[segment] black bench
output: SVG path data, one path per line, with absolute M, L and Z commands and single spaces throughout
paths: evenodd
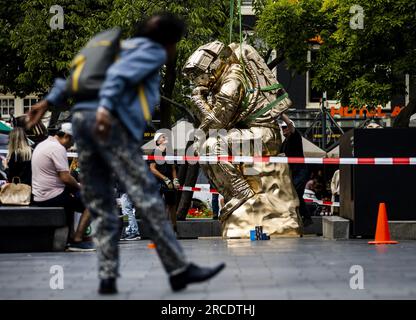
M 0 252 L 34 252 L 57 251 L 64 251 L 66 245 L 68 233 L 67 219 L 64 208 L 58 207 L 13 206 L 0 206 Z

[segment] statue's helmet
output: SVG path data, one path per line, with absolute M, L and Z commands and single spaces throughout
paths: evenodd
M 225 62 L 223 58 L 230 56 L 232 53 L 231 49 L 220 41 L 216 40 L 199 47 L 188 59 L 185 64 L 183 68 L 183 72 L 186 78 L 187 78 L 197 85 L 202 85 L 206 86 L 210 81 L 211 76 L 223 66 Z

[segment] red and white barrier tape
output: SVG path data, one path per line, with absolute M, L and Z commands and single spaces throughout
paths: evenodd
M 270 163 L 293 164 L 295 163 L 300 164 L 319 164 L 338 165 L 342 164 L 349 165 L 416 165 L 416 157 L 400 157 L 366 158 L 324 158 L 302 157 L 283 157 L 275 156 L 271 157 L 231 156 L 165 156 L 143 155 L 143 160 L 166 161 L 170 162 L 175 161 L 180 163 L 182 162 L 197 163 L 199 162 L 213 164 L 220 162 L 245 163 Z M 74 152 L 67 153 L 68 157 L 76 158 L 78 155 Z M 7 150 L 0 150 L 0 154 L 7 154 Z
M 67 152 L 67 157 L 72 158 L 77 158 L 78 156 L 79 155 L 75 152 Z M 6 154 L 8 154 L 8 150 L 6 149 L 0 149 L 0 154 L 8 155 Z
M 315 199 L 307 198 L 303 197 L 304 201 L 310 203 L 316 203 L 320 205 L 327 206 L 336 207 L 340 207 L 340 203 L 339 202 L 335 202 L 319 200 Z
M 240 156 L 164 156 L 144 155 L 143 160 L 166 161 L 172 161 L 183 162 L 187 161 L 191 163 L 203 162 L 210 163 L 224 162 L 243 163 L 281 163 L 285 164 L 289 163 L 306 164 L 330 164 L 337 165 L 341 164 L 352 165 L 416 165 L 416 157 L 399 157 L 377 158 L 323 158 L 301 157 L 280 157 L 276 156 L 272 157 L 262 157 Z
M 184 191 L 203 192 L 214 194 L 219 194 L 217 190 L 215 189 L 207 188 L 195 187 L 181 186 L 178 190 Z M 339 207 L 341 203 L 337 202 L 325 201 L 316 199 L 312 199 L 307 197 L 304 197 L 304 201 L 310 203 L 316 203 L 320 205 L 327 206 Z
M 209 193 L 215 194 L 219 194 L 219 193 L 216 189 L 206 188 L 194 187 L 183 186 L 179 187 L 179 190 L 184 191 L 204 192 Z
M 206 162 L 214 163 L 222 161 L 244 163 L 292 163 L 315 164 L 349 164 L 356 165 L 360 164 L 375 165 L 416 165 L 416 158 L 308 158 L 286 157 L 256 157 L 234 156 L 202 156 L 198 157 L 194 156 L 160 156 L 144 155 L 143 160 L 168 161 L 175 161 Z M 219 194 L 216 189 L 183 186 L 179 189 L 183 191 L 206 192 L 214 194 Z M 304 202 L 312 202 L 321 205 L 339 207 L 339 202 L 324 201 L 310 198 L 304 198 Z M 77 153 L 71 152 L 67 153 L 68 157 L 78 157 Z M 7 150 L 0 150 L 0 154 L 7 154 Z

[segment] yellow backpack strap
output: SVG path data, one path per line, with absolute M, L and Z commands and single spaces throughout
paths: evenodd
M 81 55 L 77 55 L 71 64 L 71 67 L 75 68 L 72 79 L 72 90 L 75 92 L 77 92 L 79 87 L 79 79 L 82 71 L 84 67 L 86 61 L 86 57 L 84 55 L 80 54 Z
M 140 83 L 138 91 L 139 99 L 141 105 L 144 118 L 147 122 L 150 122 L 152 118 L 151 115 L 149 105 L 145 94 L 144 85 Z

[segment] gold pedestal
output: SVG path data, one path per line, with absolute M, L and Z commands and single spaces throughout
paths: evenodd
M 299 201 L 295 190 L 291 182 L 288 164 L 267 164 L 259 163 L 250 167 L 250 170 L 255 170 L 261 172 L 259 175 L 245 176 L 256 193 L 256 194 L 234 211 L 228 216 L 222 218 L 222 234 L 224 238 L 250 238 L 250 230 L 254 230 L 256 226 L 263 226 L 263 232 L 267 234 L 271 237 L 281 236 L 290 237 L 299 237 L 301 234 L 301 227 L 298 212 Z

